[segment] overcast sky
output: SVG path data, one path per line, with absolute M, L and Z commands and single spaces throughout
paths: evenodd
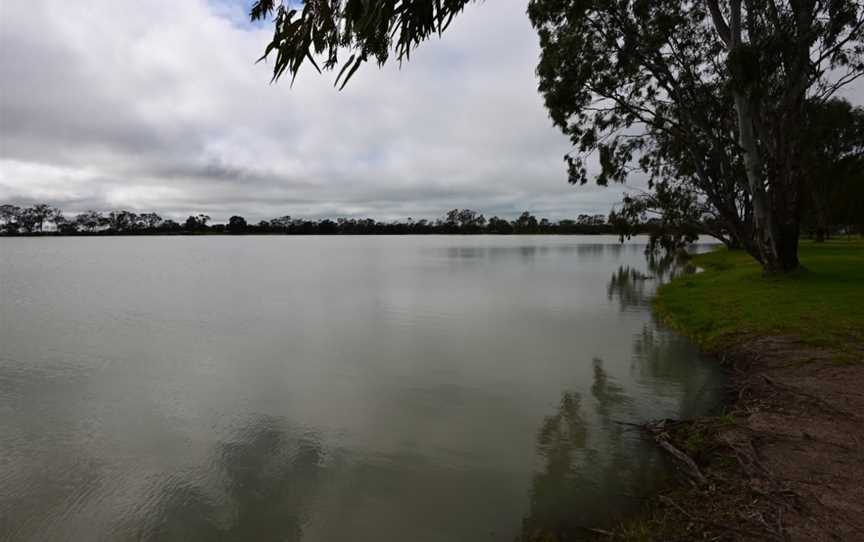
M 177 218 L 203 211 L 219 221 L 237 213 L 253 221 L 287 214 L 300 217 L 370 216 L 378 219 L 434 218 L 457 206 L 510 217 L 525 209 L 556 220 L 584 213 L 606 213 L 620 198 L 622 188 L 574 187 L 567 184 L 563 155 L 570 149 L 566 138 L 552 126 L 536 88 L 537 38 L 527 18 L 524 0 L 494 0 L 470 6 L 443 37 L 423 44 L 403 68 L 364 66 L 342 93 L 332 88 L 333 74 L 321 76 L 308 68 L 290 88 L 288 81 L 269 85 L 270 66 L 254 63 L 268 41 L 270 30 L 246 23 L 247 0 L 139 0 L 129 3 L 112 0 L 37 0 L 33 2 L 3 1 L 0 7 L 0 202 L 27 204 L 42 200 L 74 213 L 85 209 L 155 211 Z

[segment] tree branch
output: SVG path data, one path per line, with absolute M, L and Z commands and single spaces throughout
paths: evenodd
M 710 12 L 714 26 L 714 27 L 721 39 L 728 48 L 730 46 L 731 36 L 730 26 L 727 24 L 720 8 L 717 0 L 705 0 Z

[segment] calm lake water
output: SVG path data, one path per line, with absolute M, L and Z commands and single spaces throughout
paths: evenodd
M 667 473 L 662 457 L 631 428 L 617 423 L 697 414 L 715 403 L 721 382 L 718 370 L 687 341 L 661 329 L 652 319 L 649 301 L 659 270 L 649 270 L 639 242 L 620 245 L 612 237 L 270 237 L 0 238 L 0 540 L 469 541 L 509 541 L 538 529 L 579 531 L 579 527 L 602 525 L 633 509 Z

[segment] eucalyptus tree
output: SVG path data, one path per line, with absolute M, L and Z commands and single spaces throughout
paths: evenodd
M 541 37 L 542 56 L 538 71 L 541 89 L 554 122 L 569 136 L 577 149 L 568 157 L 571 183 L 587 183 L 590 163 L 599 162 L 600 173 L 593 176 L 597 183 L 624 182 L 635 168 L 649 176 L 649 185 L 683 182 L 695 196 L 710 205 L 730 233 L 770 272 L 785 272 L 798 267 L 797 250 L 805 185 L 803 128 L 807 100 L 824 101 L 864 72 L 864 8 L 854 1 L 780 0 L 713 0 L 697 1 L 663 0 L 531 0 L 528 12 Z
M 78 233 L 78 223 L 73 219 L 66 218 L 62 212 L 58 212 L 54 217 L 53 220 L 57 232 L 63 234 L 73 234 Z
M 529 0 L 529 15 L 540 36 L 542 55 L 538 70 L 541 90 L 553 120 L 574 142 L 574 152 L 567 156 L 571 183 L 586 183 L 591 176 L 597 183 L 624 182 L 635 169 L 646 172 L 650 188 L 662 183 L 683 183 L 713 210 L 726 230 L 772 274 L 796 269 L 804 182 L 802 126 L 806 99 L 825 101 L 864 72 L 864 7 L 856 0 Z M 274 34 L 261 59 L 274 54 L 273 80 L 288 72 L 293 79 L 306 61 L 319 71 L 340 68 L 335 82 L 343 87 L 364 61 L 372 59 L 383 65 L 394 52 L 398 60 L 408 59 L 413 48 L 431 35 L 442 32 L 470 0 L 309 0 L 301 6 L 275 0 L 258 0 L 250 10 L 253 21 L 274 15 Z M 588 175 L 596 160 L 600 173 Z
M 99 228 L 108 224 L 108 220 L 103 216 L 101 212 L 93 210 L 89 210 L 79 214 L 74 219 L 79 228 L 83 228 L 86 232 L 94 232 Z
M 18 230 L 27 233 L 34 233 L 38 229 L 40 221 L 39 213 L 32 208 L 34 207 L 27 207 L 29 208 L 24 208 L 19 212 L 15 222 Z
M 520 215 L 513 223 L 514 233 L 530 234 L 537 233 L 539 226 L 537 219 L 528 211 L 523 211 Z
M 150 212 L 152 213 L 142 213 L 138 217 L 142 227 L 145 229 L 154 230 L 158 228 L 162 224 L 164 220 L 159 214 Z
M 514 230 L 513 225 L 508 221 L 497 216 L 493 216 L 488 221 L 486 232 L 493 234 L 512 234 Z
M 25 211 L 29 216 L 28 220 L 31 221 L 34 227 L 30 228 L 30 232 L 36 229 L 40 232 L 44 231 L 45 223 L 53 221 L 55 217 L 63 215 L 60 209 L 51 207 L 47 204 L 39 203 L 25 210 Z
M 184 224 L 184 228 L 188 231 L 195 231 L 206 230 L 208 226 L 207 225 L 211 218 L 210 216 L 202 213 L 197 215 L 198 216 L 192 215 L 188 216 Z
M 285 232 L 290 228 L 294 221 L 290 215 L 286 215 L 270 220 L 268 226 Z
M 112 211 L 107 215 L 107 220 L 110 230 L 116 232 L 128 232 L 138 229 L 141 223 L 138 214 L 125 210 L 120 210 L 118 211 Z
M 478 233 L 485 227 L 487 220 L 483 214 L 470 209 L 452 209 L 446 213 L 442 221 L 442 225 L 453 232 L 470 233 Z
M 0 207 L 0 229 L 13 233 L 17 231 L 18 227 L 17 221 L 22 209 L 18 206 L 10 204 L 2 204 Z
M 236 233 L 244 231 L 248 228 L 248 224 L 244 217 L 236 215 L 230 217 L 229 221 L 226 228 L 228 232 Z

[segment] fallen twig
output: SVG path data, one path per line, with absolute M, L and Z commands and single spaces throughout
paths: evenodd
M 684 464 L 690 476 L 701 486 L 707 485 L 708 481 L 696 464 L 688 455 L 674 446 L 661 436 L 657 436 L 655 439 L 660 446 L 662 448 L 679 461 Z

